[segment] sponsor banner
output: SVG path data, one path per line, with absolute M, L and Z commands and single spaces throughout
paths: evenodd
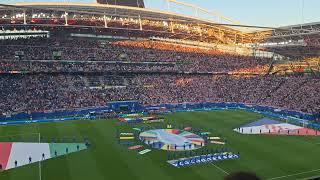
M 218 137 L 208 137 L 209 140 L 220 140 L 222 138 Z
M 134 145 L 136 146 L 132 146 L 128 147 L 129 150 L 133 150 L 140 149 L 144 146 L 141 145 Z
M 133 130 L 137 131 L 141 131 L 141 129 L 139 128 L 133 128 Z
M 211 132 L 201 132 L 201 135 L 207 135 L 211 134 Z
M 141 155 L 145 154 L 149 152 L 151 152 L 151 150 L 150 149 L 146 149 L 139 152 L 140 156 Z
M 226 152 L 222 153 L 209 154 L 197 156 L 187 158 L 183 158 L 175 160 L 172 160 L 166 161 L 173 166 L 178 168 L 188 166 L 199 164 L 208 163 L 225 160 L 237 159 L 240 157 L 239 154 L 235 154 L 230 152 Z
M 133 133 L 120 133 L 121 136 L 133 136 Z
M 160 122 L 164 122 L 164 119 L 155 119 L 151 120 L 143 121 L 143 123 L 151 123 Z
M 143 113 L 136 113 L 132 114 L 119 114 L 119 117 L 140 117 L 144 115 Z
M 193 128 L 191 127 L 185 127 L 184 129 L 185 131 L 189 131 Z
M 164 119 L 160 119 L 153 117 L 138 117 L 136 118 L 120 118 L 118 119 L 120 124 L 136 123 L 147 123 L 162 122 L 164 121 Z
M 157 119 L 158 118 L 151 116 L 147 116 L 149 117 L 143 117 L 141 118 L 145 121 Z
M 119 144 L 124 145 L 132 145 L 136 143 L 132 141 L 131 141 L 120 141 Z
M 122 121 L 118 122 L 118 124 L 122 125 L 127 124 L 137 124 L 142 123 L 142 120 L 134 120 L 130 121 L 124 121 L 120 122 Z
M 217 141 L 210 141 L 210 143 L 215 144 L 225 145 L 225 142 Z
M 133 137 L 119 137 L 120 140 L 132 140 L 136 138 Z
M 120 123 L 125 123 L 123 124 L 130 123 L 140 123 L 144 120 L 141 118 L 119 118 Z

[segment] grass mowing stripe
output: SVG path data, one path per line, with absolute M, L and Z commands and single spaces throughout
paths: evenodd
M 114 121 L 97 121 L 93 125 L 94 129 L 99 135 L 99 139 L 100 141 L 95 144 L 98 156 L 95 158 L 100 158 L 100 163 L 106 167 L 106 172 L 115 172 L 111 174 L 111 179 L 132 179 L 134 180 L 139 178 L 137 174 L 132 168 L 128 161 L 130 161 L 130 154 L 128 154 L 124 151 L 128 151 L 115 142 L 117 142 L 115 137 L 116 129 L 114 125 Z M 136 164 L 131 166 L 137 166 Z
M 50 180 L 66 180 L 83 180 L 92 179 L 103 180 L 107 179 L 158 180 L 169 179 L 197 180 L 222 179 L 226 175 L 212 165 L 205 164 L 182 168 L 175 168 L 170 166 L 166 161 L 166 155 L 165 151 L 151 149 L 153 151 L 143 156 L 139 156 L 136 151 L 128 151 L 125 146 L 118 145 L 115 134 L 118 127 L 114 120 L 100 121 L 77 121 L 58 123 L 46 123 L 11 126 L 0 126 L 0 137 L 11 132 L 19 132 L 24 133 L 41 131 L 41 135 L 47 140 L 53 137 L 76 136 L 87 137 L 92 141 L 93 146 L 90 150 L 72 154 L 66 158 L 63 157 L 43 162 L 43 179 Z M 284 177 L 280 180 L 303 178 L 320 175 L 320 171 L 316 171 L 300 174 L 302 172 L 307 172 L 311 169 L 317 169 L 320 156 L 318 156 L 320 148 L 318 138 L 310 137 L 297 137 L 258 135 L 241 135 L 233 131 L 232 129 L 253 120 L 261 118 L 260 114 L 229 110 L 227 111 L 216 111 L 181 113 L 168 114 L 164 116 L 169 124 L 175 124 L 180 128 L 182 124 L 205 130 L 212 130 L 214 136 L 221 136 L 227 138 L 227 146 L 235 150 L 240 152 L 240 159 L 220 162 L 215 165 L 229 173 L 241 170 L 255 172 L 263 179 L 278 177 Z M 30 165 L 23 167 L 7 171 L 0 173 L 0 180 L 31 179 L 38 179 L 38 165 Z M 128 132 L 132 131 L 133 126 L 129 125 L 122 125 L 123 131 Z M 146 125 L 133 125 L 139 129 Z M 209 145 L 209 147 L 221 147 L 217 145 Z M 286 176 L 296 174 L 298 171 L 298 175 L 286 177 Z M 82 166 L 83 162 L 89 166 Z M 153 127 L 159 124 L 152 124 Z M 146 144 L 145 147 L 149 148 Z
M 97 152 L 97 148 L 100 148 L 99 143 L 101 142 L 101 138 L 102 136 L 99 131 L 95 130 L 94 129 L 94 121 L 87 121 L 85 122 L 81 122 L 81 124 L 75 124 L 78 131 L 82 137 L 83 138 L 87 136 L 92 144 L 92 145 L 89 149 L 80 154 L 78 158 L 81 159 L 82 163 L 85 163 L 86 168 L 87 167 L 86 171 L 82 171 L 81 179 L 92 179 L 97 180 L 112 179 L 109 172 L 107 168 L 109 164 L 107 163 L 102 163 L 99 161 L 104 160 L 99 155 Z M 90 127 L 89 129 L 88 131 L 88 127 Z
M 293 174 L 282 176 L 271 178 L 267 179 L 270 180 L 281 179 L 295 176 L 299 175 L 304 174 L 315 172 L 316 172 L 320 171 L 320 169 L 316 169 L 314 170 L 303 172 Z
M 300 179 L 297 180 L 315 180 L 320 179 L 320 176 L 313 176 L 309 177 Z
M 229 173 L 224 170 L 213 163 L 211 163 L 211 164 L 222 172 L 228 175 Z
M 200 170 L 205 166 L 200 165 L 191 167 L 177 168 L 172 168 L 170 164 L 169 166 L 168 163 L 163 160 L 167 158 L 166 156 L 163 152 L 163 150 L 153 150 L 156 151 L 152 153 L 161 154 L 162 157 L 160 159 L 158 155 L 155 155 L 151 158 L 155 161 L 157 159 L 158 162 L 154 162 L 156 164 L 165 164 L 161 167 L 165 168 L 167 174 L 178 179 L 195 179 L 199 180 L 204 179 L 208 179 L 208 177 L 213 177 L 217 174 L 212 175 L 213 171 L 215 174 L 215 168 L 214 170 L 210 169 L 210 170 L 204 173 L 203 170 Z M 174 127 L 179 127 L 181 126 L 177 123 L 174 123 L 178 121 L 168 121 L 168 118 L 166 118 L 165 124 L 170 124 L 174 125 Z M 140 126 L 146 126 L 149 128 L 153 128 L 153 125 L 157 126 L 159 124 L 157 123 L 154 124 L 144 124 Z M 201 171 L 203 172 L 199 172 L 199 170 Z
M 189 114 L 188 112 L 187 118 L 183 118 L 184 121 L 188 121 L 192 122 L 196 117 L 197 119 L 197 127 L 204 127 L 204 128 L 208 126 L 214 127 L 213 129 L 213 133 L 215 136 L 218 132 L 218 134 L 222 134 L 223 137 L 227 137 L 225 133 L 221 133 L 218 131 L 224 131 L 222 132 L 229 131 L 230 131 L 229 126 L 227 121 L 221 121 L 220 118 L 224 118 L 225 116 L 225 112 L 221 111 L 217 111 L 219 112 L 216 112 L 214 117 L 213 118 L 210 112 L 207 112 L 202 115 L 199 115 L 199 113 L 195 113 Z M 230 163 L 234 164 L 235 162 L 237 165 L 237 161 L 227 162 L 228 161 L 224 162 L 219 162 L 220 166 L 223 166 L 224 169 L 230 169 L 230 171 L 234 170 L 234 168 L 224 167 L 226 163 L 228 164 Z M 217 122 L 222 123 L 221 127 L 216 125 Z M 220 174 L 219 178 L 220 179 L 224 178 L 223 177 L 221 174 L 222 173 L 217 173 Z M 241 166 L 245 165 L 247 164 L 242 164 L 240 163 Z M 227 141 L 230 143 L 232 143 L 232 141 Z M 179 119 L 183 119 L 178 117 L 177 117 Z M 241 168 L 244 169 L 248 169 L 246 168 Z M 240 158 L 239 162 L 241 160 Z
M 147 154 L 143 156 L 139 156 L 136 151 L 130 151 L 124 146 L 117 144 L 115 137 L 110 135 L 105 138 L 110 138 L 113 140 L 110 140 L 116 144 L 114 147 L 118 147 L 119 148 L 117 152 L 121 153 L 120 156 L 120 160 L 122 160 L 129 168 L 131 173 L 135 175 L 136 179 L 153 179 L 156 177 L 160 178 L 161 177 L 164 179 L 171 179 L 171 177 L 167 175 L 166 174 L 162 169 L 161 164 L 163 163 L 166 165 L 163 161 L 159 164 L 159 163 L 155 157 L 154 159 L 152 154 Z M 125 128 L 133 129 L 129 126 Z M 157 153 L 157 151 L 152 151 L 152 153 Z M 124 155 L 125 159 L 122 159 Z M 115 129 L 114 132 L 115 134 Z
M 78 152 L 66 155 L 65 157 L 68 161 L 68 165 L 70 174 L 72 180 L 77 180 L 82 178 L 93 179 L 105 179 L 105 177 L 100 173 L 103 171 L 99 171 L 99 170 L 96 165 L 95 157 L 92 152 L 92 148 L 90 148 L 85 150 Z M 79 126 L 87 127 L 86 126 L 87 121 L 80 121 L 76 122 L 68 122 L 67 124 L 61 132 L 63 134 L 66 136 L 71 137 L 78 137 L 78 141 L 84 142 L 83 136 L 79 130 Z M 86 171 L 82 171 L 85 166 Z
M 192 169 L 184 168 L 176 169 L 178 168 L 172 168 L 166 161 L 166 155 L 165 151 L 161 150 L 155 150 L 155 148 L 152 152 L 142 156 L 137 155 L 137 152 L 134 152 L 133 156 L 130 157 L 132 162 L 135 162 L 137 158 L 138 158 L 140 165 L 140 169 L 138 169 L 139 173 L 145 175 L 139 179 L 147 179 L 145 180 L 154 179 L 200 179 L 198 180 L 204 179 L 196 173 L 193 172 Z M 133 128 L 129 125 L 122 125 L 120 128 L 129 131 Z M 138 127 L 149 127 L 150 129 L 151 124 L 140 124 L 142 125 L 138 125 Z M 159 125 L 158 123 L 154 123 L 155 126 Z M 145 145 L 145 147 L 149 148 L 149 147 Z
M 224 175 L 225 174 L 221 174 L 220 171 L 215 168 L 214 167 L 207 164 L 202 164 L 200 165 L 193 166 L 186 168 L 180 168 L 187 170 L 186 174 L 188 174 L 188 171 L 191 171 L 201 177 L 201 179 L 223 179 Z M 188 115 L 184 117 L 184 113 L 171 114 L 169 118 L 172 119 L 176 120 L 175 124 L 185 124 L 192 124 L 192 120 L 193 121 L 197 122 L 197 125 L 192 126 L 195 128 L 203 127 L 200 125 L 199 127 L 199 123 L 202 122 L 202 116 L 199 116 L 199 113 L 195 112 L 191 113 L 188 113 Z M 191 179 L 193 179 L 189 177 L 187 177 L 185 178 Z M 207 112 L 203 112 L 204 115 Z M 196 178 L 194 179 L 198 179 L 200 178 Z
M 267 177 L 274 173 L 279 174 L 286 174 L 290 168 L 286 168 L 288 165 L 287 161 L 292 161 L 294 165 L 299 164 L 293 162 L 298 161 L 293 159 L 299 159 L 303 160 L 305 158 L 298 153 L 287 156 L 282 156 L 287 153 L 288 149 L 282 147 L 290 137 L 286 137 L 254 136 L 244 136 L 234 133 L 231 129 L 229 124 L 228 126 L 228 121 L 232 121 L 234 125 L 233 117 L 239 121 L 244 118 L 240 118 L 241 116 L 233 114 L 229 115 L 227 119 L 223 117 L 225 119 L 218 117 L 222 115 L 226 112 L 219 112 L 215 113 L 215 117 L 206 118 L 202 121 L 200 115 L 197 119 L 197 121 L 201 121 L 197 125 L 201 124 L 206 125 L 210 124 L 210 126 L 216 127 L 217 131 L 224 131 L 223 136 L 227 137 L 228 141 L 234 146 L 234 148 L 247 154 L 247 156 L 245 157 L 242 155 L 240 159 L 247 158 L 246 163 L 239 163 L 243 166 L 247 163 L 254 164 L 260 164 L 257 169 L 253 166 L 248 170 L 257 170 L 257 172 L 261 172 L 262 177 Z M 186 121 L 190 120 L 191 121 L 195 119 L 194 115 L 192 113 L 188 113 L 188 115 L 184 116 L 183 120 Z M 270 146 L 270 143 L 273 144 L 275 143 L 271 139 L 280 139 L 281 141 L 275 141 L 280 145 L 274 146 Z M 280 165 L 280 168 L 269 168 L 278 166 L 279 162 L 283 162 L 285 164 L 282 166 Z M 265 147 L 264 140 L 268 141 L 269 145 L 268 148 L 262 148 Z M 216 124 L 215 121 L 219 121 L 220 118 L 222 121 Z M 292 143 L 295 144 L 302 144 L 297 142 Z M 233 138 L 237 139 L 236 141 L 232 141 Z M 258 162 L 249 162 L 254 160 Z M 261 153 L 261 151 L 265 151 L 265 153 Z M 273 162 L 273 166 L 269 164 Z M 281 138 L 284 138 L 282 143 Z M 254 158 L 255 153 L 257 158 Z M 265 168 L 260 167 L 265 165 Z M 246 117 L 247 121 L 250 119 Z M 296 169 L 294 166 L 291 168 Z M 211 115 L 211 112 L 207 113 Z M 217 119 L 214 121 L 211 119 Z M 257 151 L 254 153 L 251 151 Z M 269 157 L 273 155 L 275 157 Z M 238 167 L 234 169 L 240 169 Z M 294 157 L 301 156 L 298 158 Z M 273 150 L 272 148 L 277 148 Z M 284 167 L 283 170 L 281 167 Z M 267 153 L 267 155 L 263 154 Z M 270 163 L 268 164 L 264 162 Z M 304 146 L 300 147 L 303 148 Z
M 41 163 L 42 167 L 42 179 L 52 179 L 56 174 L 58 172 L 64 175 L 63 177 L 59 178 L 59 180 L 72 180 L 72 177 L 70 173 L 69 165 L 68 160 L 66 156 L 61 156 L 56 158 L 55 158 L 44 161 Z M 60 123 L 56 122 L 58 123 L 43 124 L 39 124 L 39 128 L 41 133 L 44 137 L 49 137 L 46 141 L 50 141 L 50 138 L 55 137 L 55 139 L 65 137 L 64 133 L 66 130 L 65 126 L 69 125 Z M 48 135 L 47 132 L 51 132 Z

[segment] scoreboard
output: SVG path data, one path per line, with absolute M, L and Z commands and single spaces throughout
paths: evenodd
M 97 3 L 102 4 L 117 5 L 122 6 L 126 6 L 137 7 L 144 8 L 145 7 L 144 2 L 144 0 L 97 0 Z

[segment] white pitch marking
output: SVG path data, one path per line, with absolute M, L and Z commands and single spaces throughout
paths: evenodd
M 230 174 L 221 168 L 217 166 L 213 163 L 210 163 L 217 168 L 219 170 L 228 175 Z
M 37 135 L 40 133 L 27 133 L 23 134 L 11 134 L 10 136 L 10 134 L 2 136 L 0 136 L 0 138 L 7 137 L 21 136 L 26 135 L 32 135 L 37 134 Z
M 314 169 L 316 170 L 307 171 L 299 173 L 291 174 L 292 175 L 281 176 L 267 179 L 270 180 L 278 179 L 290 177 L 303 174 L 307 174 L 308 173 L 320 171 L 320 169 Z

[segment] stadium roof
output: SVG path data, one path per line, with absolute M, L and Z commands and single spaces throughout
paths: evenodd
M 238 44 L 264 44 L 258 48 L 277 53 L 287 56 L 319 55 L 320 40 L 320 22 L 301 24 L 276 28 L 268 27 L 242 26 L 255 29 L 262 28 L 260 31 L 250 32 L 246 32 L 237 28 L 240 24 L 232 24 L 236 22 L 222 16 L 220 18 L 225 21 L 219 23 L 198 17 L 180 14 L 173 12 L 134 7 L 113 5 L 93 3 L 70 3 L 62 2 L 56 3 L 50 2 L 35 2 L 33 3 L 19 3 L 14 5 L 0 4 L 0 16 L 4 13 L 9 12 L 13 14 L 19 12 L 24 12 L 28 13 L 29 22 L 21 23 L 12 23 L 12 21 L 0 22 L 3 27 L 10 26 L 32 26 L 51 27 L 55 26 L 64 27 L 73 27 L 77 28 L 88 27 L 106 28 L 115 30 L 140 31 L 147 31 L 150 35 L 167 37 L 171 38 L 193 40 L 203 40 L 216 43 L 237 45 Z M 83 15 L 90 17 L 95 16 L 100 18 L 106 16 L 113 18 L 132 18 L 140 20 L 140 29 L 136 27 L 132 29 L 127 24 L 122 27 L 103 26 L 100 21 L 100 26 L 96 24 L 88 26 L 82 24 L 70 25 L 66 26 L 63 24 L 52 24 L 44 23 L 40 24 L 30 23 L 33 13 L 39 13 L 43 11 L 46 12 L 54 12 L 61 16 L 70 14 Z M 159 28 L 148 22 L 157 22 L 159 23 L 166 22 L 168 26 Z M 146 20 L 146 24 L 141 24 L 142 20 Z M 180 29 L 176 28 L 181 25 Z M 77 20 L 75 17 L 73 20 Z
M 181 23 L 187 26 L 197 26 L 201 29 L 209 29 L 211 36 L 215 38 L 218 42 L 226 44 L 233 44 L 255 42 L 253 41 L 261 40 L 260 32 L 251 33 L 245 32 L 237 28 L 239 26 L 231 23 L 235 22 L 226 17 L 217 15 L 221 22 L 219 23 L 206 19 L 198 17 L 180 14 L 173 12 L 154 10 L 142 8 L 124 6 L 112 5 L 101 4 L 95 3 L 60 3 L 37 2 L 35 3 L 18 3 L 14 5 L 0 4 L 0 11 L 9 11 L 14 9 L 16 13 L 18 9 L 19 10 L 34 11 L 40 10 L 65 12 L 69 13 L 88 14 L 99 16 L 119 17 L 126 18 L 146 19 L 150 20 L 161 21 L 165 21 L 171 23 Z M 205 37 L 205 33 L 199 32 L 199 35 L 203 36 L 203 39 L 210 39 L 210 36 Z M 252 28 L 251 26 L 243 26 L 241 27 Z M 190 36 L 195 36 L 195 33 L 191 33 Z M 206 10 L 200 9 L 204 11 Z
M 163 20 L 171 19 L 177 21 L 186 21 L 190 23 L 202 23 L 211 24 L 216 23 L 209 20 L 198 18 L 200 17 L 189 16 L 175 13 L 166 11 L 162 11 L 150 9 L 133 7 L 125 6 L 113 5 L 93 3 L 67 3 L 61 2 L 57 3 L 51 2 L 37 2 L 33 3 L 19 3 L 12 5 L 0 4 L 0 9 L 7 9 L 8 6 L 15 7 L 20 7 L 40 9 L 48 9 L 64 11 L 73 12 L 79 12 L 88 13 L 112 15 L 132 17 L 145 17 Z
M 260 48 L 283 55 L 288 56 L 294 57 L 309 56 L 320 56 L 320 22 L 312 22 L 314 23 L 296 24 L 298 25 L 285 26 L 274 29 L 271 34 L 260 47 Z
M 320 22 L 312 22 L 310 23 L 298 24 L 294 25 L 286 26 L 279 27 L 279 29 L 285 29 L 298 28 L 309 27 L 311 26 L 316 27 L 320 27 Z

